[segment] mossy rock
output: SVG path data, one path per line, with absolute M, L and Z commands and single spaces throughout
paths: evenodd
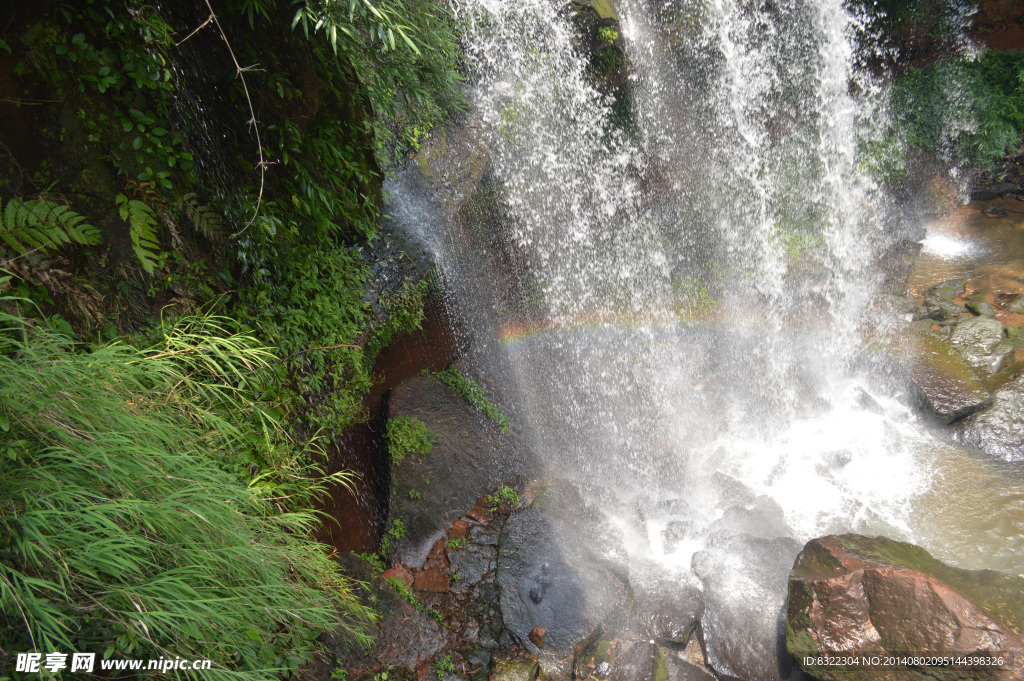
M 904 680 L 1005 679 L 1018 678 L 1012 661 L 1024 654 L 1024 638 L 1021 630 L 1024 619 L 1024 578 L 989 570 L 961 570 L 938 561 L 921 547 L 885 538 L 847 534 L 811 540 L 798 557 L 790 575 L 785 646 L 805 672 L 826 681 L 858 681 L 883 677 Z M 1008 663 L 1001 668 L 896 665 L 883 671 L 854 664 L 838 668 L 817 662 L 822 655 L 863 659 L 863 655 L 952 656 L 972 654 L 1002 654 Z

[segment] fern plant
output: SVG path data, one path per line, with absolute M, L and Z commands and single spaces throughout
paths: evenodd
M 129 223 L 132 247 L 144 269 L 147 273 L 152 274 L 155 268 L 164 258 L 157 235 L 158 226 L 155 211 L 143 201 L 136 199 L 131 199 L 120 193 L 116 200 L 121 218 Z
M 178 208 L 193 224 L 197 230 L 207 238 L 213 240 L 222 229 L 222 219 L 211 207 L 200 204 L 195 192 L 189 192 L 181 197 L 178 202 Z
M 101 242 L 99 230 L 86 222 L 84 217 L 72 210 L 66 205 L 54 202 L 44 198 L 31 199 L 13 198 L 8 201 L 0 214 L 0 236 L 9 248 L 19 255 L 33 250 L 45 252 L 73 243 L 84 245 L 94 245 Z

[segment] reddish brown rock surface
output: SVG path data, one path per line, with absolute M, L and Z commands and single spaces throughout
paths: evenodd
M 799 554 L 790 576 L 787 615 L 787 648 L 804 671 L 826 681 L 865 679 L 1024 679 L 1024 579 L 990 570 L 970 571 L 950 567 L 933 558 L 920 547 L 883 538 L 842 535 L 811 540 Z M 979 653 L 1003 658 L 1003 666 L 983 668 L 952 664 L 934 666 L 849 664 L 839 668 L 820 658 L 853 656 L 862 661 L 865 654 L 901 656 L 956 656 Z

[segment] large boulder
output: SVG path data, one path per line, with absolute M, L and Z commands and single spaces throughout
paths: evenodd
M 968 361 L 942 340 L 928 333 L 920 333 L 909 338 L 903 350 L 906 372 L 913 388 L 925 410 L 940 421 L 948 424 L 990 406 L 994 398 L 982 383 Z M 993 320 L 986 318 L 978 318 L 970 321 Z
M 900 681 L 973 678 L 1024 679 L 1020 664 L 1024 659 L 1024 637 L 1020 636 L 1024 613 L 1024 578 L 987 570 L 969 571 L 950 567 L 933 558 L 921 547 L 884 538 L 848 534 L 814 539 L 808 543 L 798 557 L 790 575 L 786 635 L 787 648 L 805 672 L 825 681 L 854 681 L 862 679 L 891 679 Z M 823 663 L 823 658 L 855 656 L 862 661 L 862 653 L 897 656 L 960 656 L 974 654 L 1003 656 L 1004 666 L 978 670 L 954 665 L 888 665 L 884 668 L 855 664 L 841 667 Z
M 476 408 L 431 377 L 421 376 L 403 383 L 393 390 L 388 402 L 389 417 L 402 416 L 417 418 L 438 436 L 433 451 L 423 456 L 409 456 L 393 468 L 393 494 L 391 500 L 391 518 L 401 520 L 406 530 L 403 537 L 392 542 L 393 557 L 406 566 L 417 568 L 422 567 L 432 547 L 457 518 L 471 509 L 479 498 L 492 492 L 503 482 L 521 482 L 532 461 L 531 453 L 518 439 L 502 432 Z
M 627 558 L 620 531 L 606 519 L 603 510 L 613 497 L 610 492 L 588 487 L 584 495 L 578 485 L 561 480 L 538 492 L 533 504 L 509 517 L 502 531 L 499 545 L 497 579 L 500 589 L 500 604 L 505 627 L 516 643 L 535 654 L 541 651 L 529 637 L 535 627 L 545 628 L 544 652 L 561 657 L 571 654 L 573 647 L 596 632 L 624 620 L 630 596 L 626 572 Z
M 800 551 L 799 542 L 785 537 L 770 539 L 742 534 L 716 534 L 708 539 L 708 547 L 693 555 L 692 568 L 704 585 L 705 610 L 701 620 L 708 665 L 721 677 L 757 681 L 772 681 L 789 678 L 792 666 L 784 647 L 784 614 L 786 595 L 786 578 L 793 560 Z

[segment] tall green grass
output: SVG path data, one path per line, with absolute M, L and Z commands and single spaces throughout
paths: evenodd
M 310 538 L 317 520 L 299 509 L 319 492 L 315 465 L 286 438 L 268 406 L 257 399 L 254 376 L 274 358 L 251 337 L 231 331 L 230 320 L 208 318 L 184 320 L 165 329 L 156 347 L 141 350 L 118 342 L 83 353 L 68 337 L 0 312 L 0 653 L 5 671 L 16 652 L 94 652 L 121 658 L 209 658 L 214 671 L 197 672 L 205 678 L 271 679 L 309 659 L 319 633 L 339 625 L 355 645 L 368 642 L 365 629 L 372 615 L 352 596 L 348 583 L 323 549 Z

